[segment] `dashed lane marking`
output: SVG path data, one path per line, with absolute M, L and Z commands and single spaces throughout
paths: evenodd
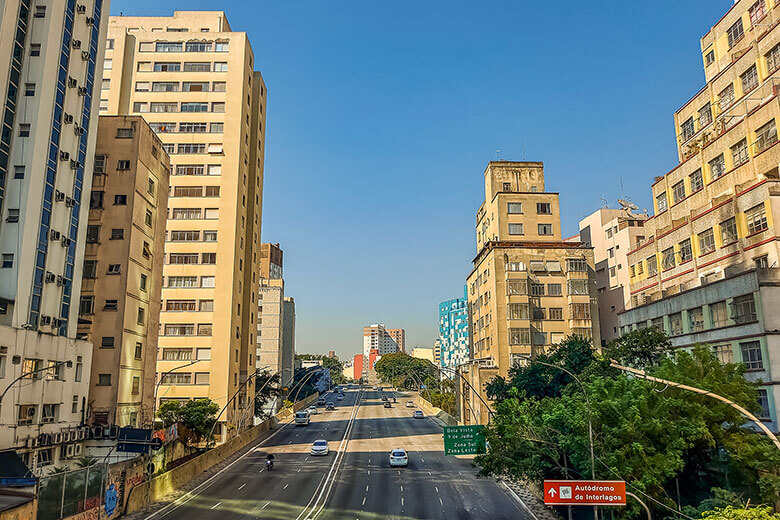
M 270 501 L 267 501 L 269 502 L 265 502 L 267 503 L 263 505 L 261 509 L 265 509 L 270 503 Z
M 287 489 L 287 488 L 289 485 L 289 483 L 287 483 L 283 488 L 283 489 Z
M 213 510 L 214 509 L 218 507 L 222 502 L 221 500 L 220 502 L 219 502 L 210 508 L 211 509 Z
M 362 502 L 362 506 L 364 506 L 366 502 L 366 497 L 364 497 Z
M 238 489 L 239 490 L 243 489 L 246 485 L 246 483 L 242 484 Z

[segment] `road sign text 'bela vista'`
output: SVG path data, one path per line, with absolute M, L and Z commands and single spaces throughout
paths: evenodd
M 544 502 L 548 505 L 567 505 L 626 506 L 626 487 L 624 481 L 586 481 L 564 480 L 544 480 Z

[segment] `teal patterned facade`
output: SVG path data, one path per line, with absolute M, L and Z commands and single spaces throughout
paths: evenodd
M 469 356 L 468 342 L 469 331 L 468 327 L 466 286 L 464 286 L 464 297 L 446 301 L 439 304 L 439 340 L 441 348 L 440 364 L 442 368 L 454 369 L 459 365 L 467 361 Z M 452 373 L 447 375 L 452 377 Z

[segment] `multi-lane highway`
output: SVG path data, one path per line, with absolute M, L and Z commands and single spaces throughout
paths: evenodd
M 285 425 L 194 491 L 148 515 L 148 520 L 236 520 L 253 518 L 294 520 L 317 519 L 381 520 L 392 519 L 512 519 L 529 517 L 505 490 L 489 479 L 478 479 L 470 461 L 443 455 L 441 428 L 429 419 L 412 419 L 414 409 L 405 407 L 407 399 L 401 395 L 391 409 L 384 408 L 380 399 L 383 392 L 348 390 L 342 401 L 336 401 L 335 394 L 327 397 L 338 405 L 335 411 L 325 411 L 323 406 L 307 427 Z M 399 447 L 409 451 L 409 466 L 405 468 L 389 468 L 389 451 Z M 309 453 L 313 440 L 324 439 L 329 440 L 330 454 L 313 458 Z M 268 451 L 275 454 L 275 468 L 270 472 L 265 469 L 265 458 Z

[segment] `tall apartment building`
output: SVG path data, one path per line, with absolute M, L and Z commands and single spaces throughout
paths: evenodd
M 261 243 L 259 253 L 260 258 L 259 267 L 259 277 L 267 279 L 283 279 L 283 252 L 278 243 Z
M 254 71 L 254 56 L 246 34 L 232 31 L 223 12 L 175 11 L 172 17 L 110 17 L 100 105 L 105 114 L 141 114 L 156 131 L 171 159 L 171 181 L 162 300 L 166 310 L 170 301 L 197 305 L 193 311 L 162 311 L 160 349 L 188 349 L 194 366 L 182 369 L 182 360 L 159 359 L 157 368 L 161 378 L 158 399 L 187 399 L 209 397 L 221 406 L 229 405 L 219 421 L 217 432 L 222 439 L 232 436 L 254 390 L 255 345 L 261 203 L 262 196 L 266 92 L 261 74 Z
M 398 343 L 396 338 L 400 339 L 405 342 L 405 333 L 404 329 L 386 329 L 385 324 L 372 324 L 363 328 L 363 355 L 368 358 L 372 349 L 376 349 L 379 356 L 402 351 Z M 393 331 L 392 336 L 390 331 Z M 398 331 L 401 331 L 400 335 Z
M 92 425 L 151 426 L 154 394 L 167 209 L 170 163 L 160 140 L 141 116 L 100 116 L 88 217 L 83 276 L 79 306 L 78 335 L 94 345 L 91 368 L 88 423 Z M 166 311 L 186 312 L 195 310 L 195 302 L 167 300 Z M 189 351 L 178 349 L 164 349 L 162 359 L 187 359 Z
M 92 344 L 77 339 L 78 304 L 87 227 L 88 189 L 91 184 L 96 136 L 100 69 L 96 69 L 103 58 L 108 1 L 94 0 L 75 2 L 33 2 L 29 0 L 6 0 L 0 4 L 0 97 L 3 116 L 0 133 L 0 391 L 4 391 L 0 411 L 0 449 L 14 449 L 38 476 L 55 465 L 68 466 L 68 459 L 81 454 L 92 351 Z
M 463 297 L 445 301 L 439 304 L 439 335 L 436 347 L 441 351 L 438 357 L 439 365 L 446 370 L 444 375 L 450 378 L 456 377 L 451 371 L 459 365 L 469 360 L 468 307 L 467 289 L 465 286 Z
M 573 334 L 591 339 L 597 346 L 600 342 L 597 307 L 595 301 L 595 279 L 593 250 L 578 242 L 564 242 L 561 237 L 558 193 L 545 192 L 543 166 L 541 162 L 490 161 L 484 171 L 485 199 L 476 214 L 477 255 L 473 261 L 474 268 L 467 278 L 468 304 L 471 349 L 469 362 L 458 368 L 470 384 L 469 388 L 459 379 L 461 401 L 460 414 L 463 422 L 485 424 L 488 419 L 488 410 L 474 393 L 478 391 L 487 403 L 484 386 L 496 375 L 507 377 L 510 368 L 517 363 L 526 363 L 528 359 L 558 343 L 565 337 Z
M 775 332 L 779 327 L 770 310 L 780 294 L 776 286 L 779 253 L 776 220 L 780 184 L 777 124 L 780 114 L 778 98 L 780 59 L 780 7 L 765 0 L 740 0 L 700 39 L 706 85 L 674 113 L 680 163 L 653 182 L 654 215 L 645 222 L 646 241 L 628 253 L 632 307 L 618 318 L 623 330 L 651 325 L 664 328 L 674 345 L 683 347 L 697 343 L 708 343 L 724 361 L 743 362 L 748 370 L 748 376 L 764 383 L 759 390 L 763 419 L 777 431 L 780 394 L 780 342 Z
M 294 298 L 285 296 L 283 304 L 283 323 L 282 346 L 282 365 L 280 373 L 283 382 L 292 381 L 294 373 L 295 345 L 296 315 Z
M 388 335 L 392 338 L 396 345 L 399 352 L 406 352 L 405 345 L 405 329 L 400 328 L 398 329 L 386 329 Z
M 601 208 L 579 222 L 579 240 L 588 247 L 592 247 L 594 251 L 600 329 L 602 346 L 619 336 L 618 314 L 624 310 L 630 299 L 630 282 L 627 253 L 645 241 L 644 221 L 648 216 L 634 213 L 632 204 L 622 201 L 623 209 L 613 209 Z
M 282 374 L 283 366 L 284 299 L 284 281 L 280 279 L 270 279 L 260 278 L 256 347 L 255 366 L 256 371 L 267 371 L 273 374 Z M 291 379 L 289 375 L 282 381 L 283 385 Z

